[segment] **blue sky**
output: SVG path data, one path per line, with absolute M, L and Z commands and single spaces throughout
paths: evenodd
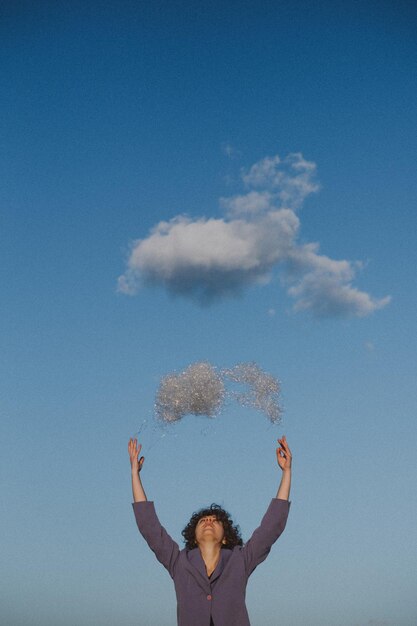
M 273 427 L 262 414 L 230 404 L 216 419 L 187 416 L 159 440 L 145 428 L 143 483 L 165 526 L 177 541 L 192 511 L 215 500 L 230 511 L 247 539 L 275 495 L 281 475 L 275 459 L 275 439 L 285 433 L 295 456 L 290 515 L 285 533 L 249 581 L 247 603 L 252 626 L 413 626 L 416 622 L 416 374 L 415 208 L 417 199 L 416 152 L 416 14 L 412 2 L 237 2 L 84 2 L 3 2 L 0 8 L 1 50 L 1 261 L 2 301 L 0 378 L 2 518 L 0 577 L 1 619 L 10 626 L 168 626 L 175 624 L 175 597 L 171 581 L 137 533 L 132 511 L 127 440 L 152 419 L 154 398 L 161 376 L 205 359 L 221 368 L 252 360 L 282 381 L 283 424 Z

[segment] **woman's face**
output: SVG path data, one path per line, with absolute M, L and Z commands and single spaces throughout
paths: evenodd
M 209 541 L 216 543 L 222 543 L 224 536 L 224 530 L 223 526 L 221 522 L 217 520 L 215 515 L 210 515 L 201 518 L 198 522 L 196 528 L 195 533 L 196 543 L 199 544 L 200 542 Z

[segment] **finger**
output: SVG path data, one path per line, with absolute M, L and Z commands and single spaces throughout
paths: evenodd
M 287 440 L 283 440 L 281 444 L 288 454 L 289 452 L 290 454 L 290 450 L 288 445 L 286 441 Z

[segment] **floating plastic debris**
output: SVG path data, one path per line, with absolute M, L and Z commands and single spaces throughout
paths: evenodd
M 177 421 L 187 414 L 202 415 L 213 417 L 218 413 L 224 401 L 225 389 L 222 378 L 214 366 L 207 362 L 199 362 L 189 366 L 180 374 L 169 374 L 162 378 L 156 397 L 155 408 L 157 416 L 164 421 L 169 422 Z
M 282 410 L 279 404 L 280 383 L 274 376 L 264 372 L 255 362 L 239 364 L 230 369 L 223 370 L 223 376 L 236 383 L 246 385 L 249 389 L 245 392 L 229 392 L 241 405 L 250 407 L 263 412 L 273 424 L 281 422 Z
M 273 424 L 280 423 L 282 412 L 279 403 L 280 383 L 275 377 L 265 372 L 255 363 L 242 363 L 220 371 L 208 362 L 197 362 L 187 367 L 183 372 L 168 374 L 162 378 L 155 400 L 155 411 L 158 418 L 166 423 L 171 423 L 179 420 L 187 414 L 202 415 L 213 417 L 219 413 L 227 396 L 231 397 L 243 406 L 251 407 L 264 413 Z M 226 389 L 225 380 L 246 386 L 246 390 L 239 392 Z

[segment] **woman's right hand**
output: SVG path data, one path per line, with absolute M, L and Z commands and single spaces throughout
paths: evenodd
M 130 460 L 132 471 L 137 473 L 141 471 L 144 461 L 143 455 L 139 460 L 139 456 L 142 446 L 141 444 L 137 445 L 137 439 L 133 439 L 131 438 L 128 445 L 128 449 Z

